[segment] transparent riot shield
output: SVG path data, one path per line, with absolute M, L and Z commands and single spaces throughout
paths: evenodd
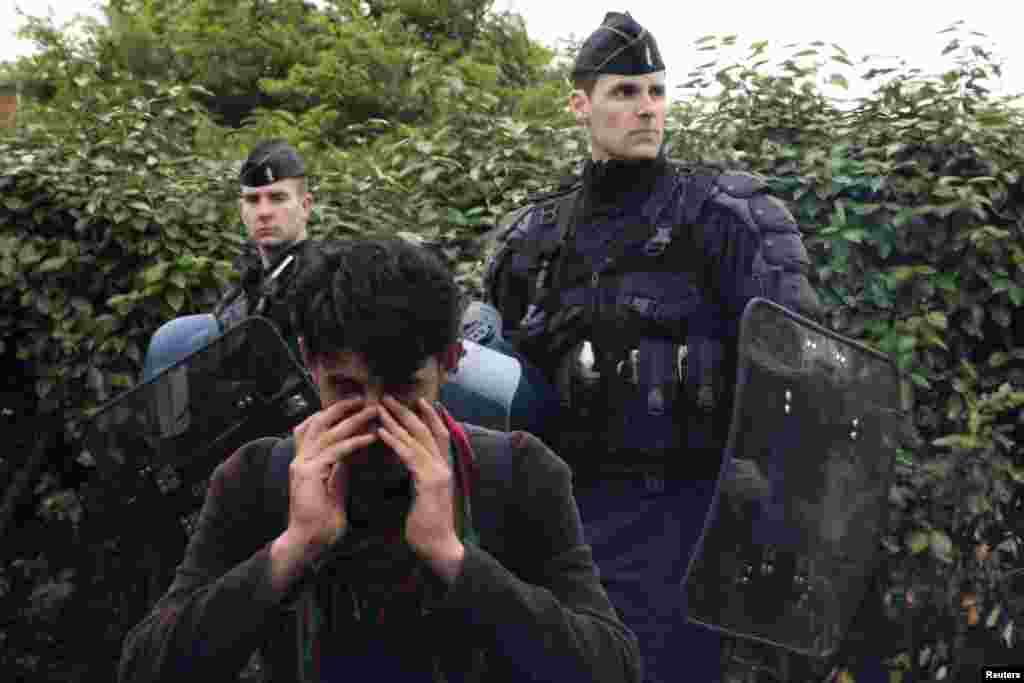
M 888 357 L 830 331 L 769 301 L 754 299 L 743 314 L 738 345 L 737 384 L 731 428 L 715 500 L 684 580 L 691 620 L 732 636 L 756 640 L 805 655 L 823 657 L 833 654 L 865 594 L 871 576 L 881 558 L 880 543 L 898 438 L 902 430 L 899 372 Z
M 271 321 L 253 316 L 103 407 L 90 421 L 84 433 L 85 445 L 101 469 L 109 471 L 131 462 L 139 466 L 182 468 L 196 462 L 206 462 L 209 470 L 243 444 L 261 437 L 282 435 L 320 408 L 316 390 Z

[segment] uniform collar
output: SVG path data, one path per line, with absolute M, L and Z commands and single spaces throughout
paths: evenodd
M 588 161 L 584 168 L 583 176 L 584 198 L 584 216 L 608 212 L 635 197 L 647 197 L 654 189 L 658 179 L 666 172 L 667 162 L 664 156 L 660 155 L 653 160 L 626 160 Z

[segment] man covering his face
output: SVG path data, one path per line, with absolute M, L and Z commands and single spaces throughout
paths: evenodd
M 604 591 L 582 533 L 568 467 L 534 436 L 523 432 L 499 433 L 454 421 L 437 401 L 441 384 L 458 368 L 460 295 L 451 273 L 426 251 L 397 240 L 369 240 L 326 245 L 295 287 L 293 322 L 304 358 L 319 391 L 323 409 L 296 427 L 289 439 L 253 441 L 232 455 L 213 474 L 199 523 L 171 588 L 124 642 L 120 681 L 232 680 L 258 648 L 271 681 L 481 681 L 638 682 L 640 674 L 635 636 L 620 622 Z M 283 454 L 290 459 L 287 479 L 267 485 L 268 459 Z

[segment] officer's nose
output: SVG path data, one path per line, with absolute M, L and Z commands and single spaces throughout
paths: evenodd
M 655 100 L 650 93 L 645 92 L 639 98 L 637 110 L 637 114 L 642 117 L 649 117 L 653 116 L 655 103 Z
M 258 203 L 256 208 L 258 216 L 269 216 L 272 212 L 273 206 L 269 199 L 261 198 Z

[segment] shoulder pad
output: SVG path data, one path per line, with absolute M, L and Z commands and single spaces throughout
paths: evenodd
M 748 199 L 767 189 L 767 185 L 761 176 L 752 173 L 733 171 L 724 171 L 718 177 L 716 185 L 719 190 L 733 197 L 741 199 Z
M 696 162 L 671 160 L 667 163 L 674 169 L 677 174 L 684 175 L 688 175 L 703 174 L 717 176 L 721 175 L 725 171 L 721 166 L 707 162 Z
M 748 200 L 751 214 L 759 229 L 764 232 L 799 232 L 799 228 L 792 214 L 782 200 L 769 194 L 763 194 Z

